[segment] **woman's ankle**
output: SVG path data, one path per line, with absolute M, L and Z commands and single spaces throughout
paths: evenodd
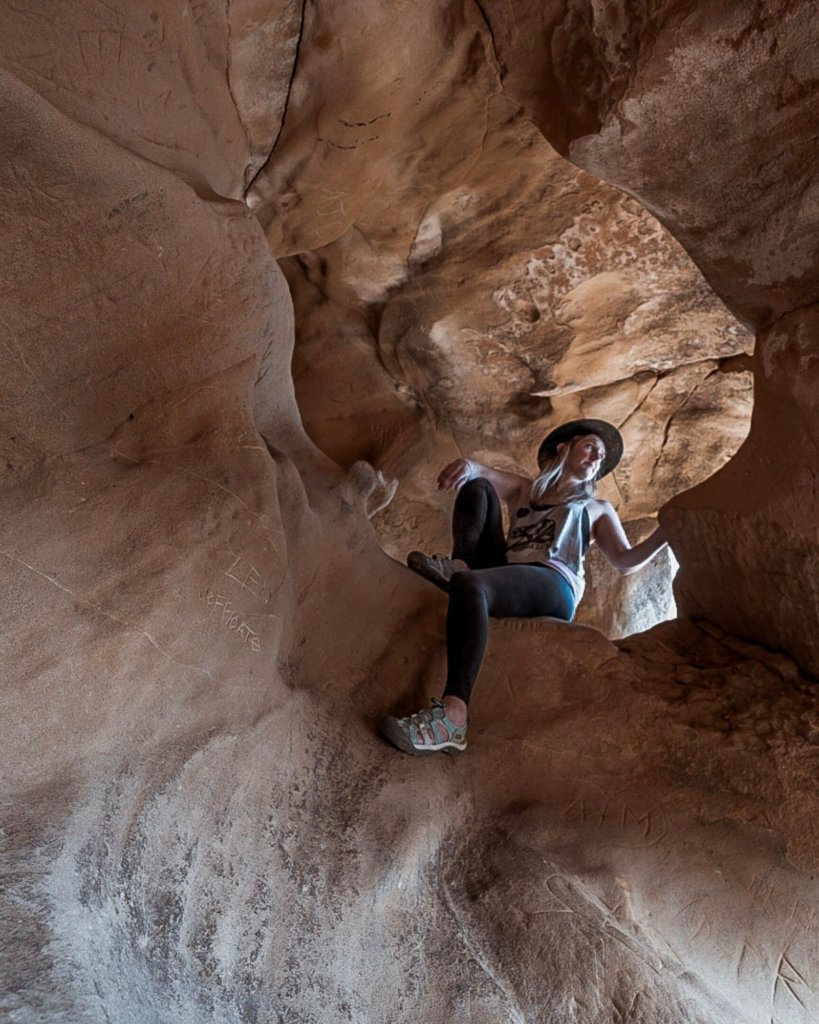
M 466 726 L 468 715 L 468 708 L 466 703 L 461 699 L 454 696 L 444 695 L 442 698 L 445 714 L 453 724 L 460 728 Z

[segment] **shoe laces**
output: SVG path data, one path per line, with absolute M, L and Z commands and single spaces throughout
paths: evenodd
M 448 740 L 454 739 L 458 735 L 465 732 L 465 727 L 458 727 L 447 717 L 443 701 L 434 697 L 431 702 L 432 707 L 422 709 L 400 720 L 415 727 L 419 736 L 426 742 L 437 742 L 433 723 L 437 721 L 446 731 Z

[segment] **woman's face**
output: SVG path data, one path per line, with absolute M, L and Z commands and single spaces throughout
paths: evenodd
M 575 478 L 590 482 L 596 477 L 606 453 L 605 445 L 597 435 L 589 434 L 572 438 L 570 451 L 566 463 L 566 468 Z

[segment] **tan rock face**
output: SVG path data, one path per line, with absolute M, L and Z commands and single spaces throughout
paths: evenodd
M 499 88 L 480 11 L 471 5 L 393 6 L 370 10 L 362 21 L 353 5 L 341 4 L 330 7 L 305 6 L 298 62 L 276 156 L 253 183 L 247 199 L 268 231 L 274 255 L 281 256 L 317 248 L 336 240 L 354 224 L 379 224 L 381 233 L 398 241 L 408 203 L 419 211 L 447 183 L 456 184 L 473 161 L 486 129 L 486 97 Z M 369 287 L 390 274 L 383 265 Z
M 816 26 L 812 4 L 783 0 L 752 9 L 742 2 L 690 7 L 676 0 L 636 6 L 627 18 L 616 10 L 576 0 L 556 0 L 545 5 L 522 2 L 485 5 L 507 92 L 522 99 L 547 138 L 577 163 L 634 194 L 669 226 L 729 306 L 756 323 L 768 321 L 811 298 L 815 247 L 814 166 L 816 65 L 811 41 Z M 767 150 L 774 138 L 778 147 L 775 156 Z
M 628 454 L 604 490 L 627 522 L 653 514 L 666 499 L 709 475 L 731 455 L 745 436 L 751 405 L 750 337 L 716 299 L 686 255 L 657 222 L 630 199 L 565 163 L 506 100 L 493 98 L 482 148 L 460 186 L 428 204 L 409 251 L 396 246 L 396 237 L 357 224 L 337 241 L 286 266 L 297 307 L 298 336 L 294 361 L 296 390 L 306 429 L 321 448 L 344 466 L 364 458 L 400 482 L 395 500 L 374 521 L 385 549 L 401 560 L 415 547 L 447 551 L 451 497 L 435 495 L 434 481 L 441 464 L 461 454 L 533 474 L 533 456 L 543 435 L 560 421 L 581 415 L 608 418 L 623 429 Z M 379 288 L 379 269 L 387 267 L 390 275 Z M 589 620 L 608 630 L 609 617 Z M 646 623 L 634 609 L 633 627 Z
M 816 570 L 817 530 L 816 491 L 819 445 L 816 414 L 819 403 L 819 357 L 816 353 L 819 319 L 815 305 L 785 316 L 759 338 L 757 394 L 751 435 L 735 459 L 716 476 L 675 501 L 667 510 L 685 568 L 679 580 L 679 598 L 686 614 L 716 618 L 738 635 L 759 637 L 768 647 L 791 650 L 803 665 L 814 666 L 819 658 L 819 644 L 814 630 L 807 626 L 806 611 L 819 605 Z M 722 554 L 714 551 L 714 538 L 732 536 L 732 546 Z M 734 582 L 729 590 L 713 586 L 716 573 L 728 574 Z
M 571 2 L 542 5 L 487 6 L 507 90 L 524 102 L 545 134 L 579 164 L 628 190 L 667 225 L 696 261 L 715 290 L 737 314 L 778 339 L 772 348 L 789 352 L 790 371 L 758 369 L 757 389 L 764 392 L 769 376 L 776 377 L 777 403 L 758 401 L 754 429 L 738 466 L 668 507 L 674 545 L 695 554 L 698 569 L 687 569 L 682 594 L 697 592 L 685 608 L 776 646 L 786 644 L 814 674 L 819 667 L 813 642 L 794 639 L 793 608 L 818 610 L 810 556 L 802 538 L 813 526 L 792 530 L 792 522 L 816 523 L 816 499 L 785 472 L 760 472 L 771 452 L 793 452 L 798 465 L 816 467 L 816 448 L 796 424 L 814 404 L 805 394 L 816 346 L 811 309 L 816 304 L 816 243 L 819 209 L 815 201 L 817 152 L 816 113 L 819 90 L 815 52 L 815 11 L 809 3 L 775 3 L 750 11 L 745 4 L 703 5 L 692 12 L 673 2 L 643 12 L 643 19 L 620 23 L 613 12 Z M 732 511 L 743 499 L 741 489 L 775 491 L 777 511 L 754 529 L 750 494 L 748 525 L 738 530 Z M 759 593 L 778 594 L 785 588 L 787 598 L 768 602 L 764 617 L 759 613 Z M 740 577 L 739 591 L 725 582 Z M 793 420 L 782 414 L 781 407 L 793 410 Z
M 667 82 L 653 64 L 694 41 L 713 57 L 715 18 L 734 19 L 724 81 L 743 83 L 731 49 L 756 68 L 778 38 L 773 66 L 802 76 L 796 4 L 762 25 L 740 8 L 666 8 L 626 30 L 599 7 L 488 10 L 492 32 L 472 8 L 397 9 L 377 18 L 248 2 L 180 7 L 106 4 L 4 6 L 0 34 L 1 153 L 0 486 L 4 612 L 2 915 L 0 1009 L 8 1019 L 32 1022 L 464 1021 L 532 1020 L 806 1024 L 816 1018 L 817 723 L 813 688 L 790 657 L 738 641 L 718 628 L 676 622 L 616 645 L 594 630 L 535 621 L 496 624 L 474 702 L 469 752 L 462 760 L 402 758 L 374 736 L 377 716 L 438 691 L 442 679 L 444 598 L 383 553 L 366 518 L 390 492 L 382 469 L 419 494 L 416 525 L 408 496 L 386 507 L 397 539 L 446 522 L 429 512 L 431 466 L 466 442 L 523 461 L 544 424 L 579 412 L 611 415 L 636 439 L 613 494 L 640 531 L 651 500 L 706 474 L 744 434 L 748 347 L 668 236 L 630 202 L 556 161 L 505 100 L 490 49 L 496 47 L 508 79 L 529 72 L 532 95 L 561 83 L 547 130 L 561 147 L 598 128 L 628 90 Z M 782 317 L 760 336 L 756 414 L 750 438 L 724 470 L 667 511 L 682 557 L 682 602 L 767 641 L 775 632 L 804 665 L 816 656 L 812 637 L 795 629 L 812 612 L 815 325 L 810 307 Z M 798 244 L 791 281 L 759 286 L 724 263 L 725 295 L 744 316 L 808 286 Z M 279 253 L 313 251 L 288 264 L 300 334 L 294 365 L 301 399 L 335 410 L 312 421 L 324 456 L 303 433 L 290 376 L 294 311 L 267 242 Z M 782 93 L 782 159 L 789 165 L 808 93 Z M 379 140 L 344 150 L 387 98 L 404 119 Z M 436 375 L 448 361 L 465 363 L 463 382 L 493 396 L 477 413 Z M 482 257 L 457 198 L 462 188 L 497 245 Z M 767 92 L 746 93 L 760 118 L 732 119 L 738 142 L 763 129 Z M 504 209 L 514 190 L 541 236 L 531 247 Z M 702 90 L 678 81 L 666 99 L 711 118 Z M 713 251 L 742 235 L 710 205 Z M 600 241 L 571 193 L 601 205 Z M 238 201 L 279 135 L 274 155 L 249 191 L 260 219 Z M 455 313 L 426 356 L 416 318 L 432 329 Z M 550 187 L 538 192 L 526 161 L 537 153 Z M 645 156 L 639 188 L 664 177 Z M 759 538 L 784 539 L 774 567 Z M 691 317 L 707 351 L 685 347 Z M 520 158 L 500 170 L 501 154 L 517 140 Z M 593 345 L 594 316 L 605 324 L 605 349 Z M 313 143 L 316 119 L 335 146 Z M 613 74 L 595 71 L 600 47 Z
M 206 0 L 193 5 L 83 2 L 56 5 L 40 0 L 33 4 L 5 6 L 0 14 L 1 65 L 77 122 L 87 125 L 150 161 L 173 171 L 202 194 L 237 198 L 271 146 L 278 131 L 297 43 L 298 11 L 289 3 L 232 0 L 230 6 Z M 247 73 L 254 75 L 255 87 L 251 95 L 245 84 Z M 262 105 L 259 97 L 270 97 L 274 102 Z

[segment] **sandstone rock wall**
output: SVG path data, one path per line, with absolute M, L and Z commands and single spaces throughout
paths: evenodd
M 448 550 L 451 496 L 434 493 L 440 465 L 461 454 L 526 473 L 534 472 L 534 454 L 546 431 L 572 416 L 600 416 L 619 424 L 626 439 L 626 458 L 603 489 L 627 523 L 655 514 L 662 503 L 720 467 L 746 436 L 751 404 L 750 334 L 724 309 L 686 255 L 658 222 L 629 198 L 565 163 L 506 98 L 489 96 L 486 133 L 460 185 L 429 201 L 422 212 L 410 201 L 392 216 L 408 224 L 404 233 L 388 232 L 367 211 L 337 241 L 284 262 L 298 312 L 293 377 L 307 433 L 342 466 L 365 459 L 399 484 L 395 498 L 374 521 L 384 547 L 401 561 L 412 548 Z M 412 198 L 436 184 L 411 167 L 403 189 Z M 619 605 L 630 606 L 628 592 L 612 580 Z M 615 627 L 609 615 L 589 620 L 608 632 Z M 635 611 L 630 631 L 649 623 Z M 352 177 L 345 187 L 355 195 L 360 181 Z M 689 443 L 695 423 L 697 444 Z
M 819 76 L 815 45 L 817 15 L 810 4 L 781 1 L 751 8 L 742 2 L 691 7 L 685 4 L 636 5 L 626 18 L 590 3 L 486 5 L 507 91 L 521 100 L 543 131 L 572 161 L 633 194 L 673 232 L 732 311 L 762 332 L 760 347 L 773 333 L 773 351 L 787 350 L 787 370 L 761 355 L 756 368 L 757 389 L 765 392 L 774 376 L 777 401 L 759 401 L 752 431 L 739 465 L 754 469 L 741 475 L 734 468 L 669 506 L 667 520 L 676 547 L 695 554 L 696 570 L 683 559 L 679 593 L 682 612 L 708 617 L 736 631 L 797 653 L 804 668 L 816 674 L 819 652 L 813 639 L 796 639 L 792 612 L 798 604 L 814 622 L 817 608 L 811 556 L 802 538 L 818 519 L 815 497 L 808 497 L 800 478 L 811 476 L 816 450 L 808 428 L 817 397 L 810 385 L 816 341 L 812 308 L 817 300 L 816 116 Z M 755 525 L 754 488 L 776 493 L 777 510 Z M 769 453 L 788 451 L 797 475 L 769 461 Z M 747 526 L 736 530 L 736 502 L 748 512 Z M 783 592 L 760 613 L 758 595 Z M 794 419 L 780 414 L 774 406 L 793 409 Z
M 40 3 L 0 7 L 2 372 L 0 387 L 3 726 L 1 1014 L 11 1022 L 369 1021 L 764 1022 L 807 1024 L 816 1017 L 817 722 L 813 687 L 793 659 L 738 640 L 717 627 L 675 623 L 616 645 L 593 630 L 539 622 L 497 624 L 476 698 L 469 753 L 459 762 L 404 759 L 376 739 L 373 721 L 397 705 L 412 706 L 441 685 L 444 599 L 382 552 L 368 519 L 384 486 L 374 470 L 399 467 L 403 437 L 427 460 L 455 443 L 371 358 L 398 279 L 407 318 L 434 315 L 449 281 L 436 264 L 434 218 L 418 236 L 426 204 L 458 235 L 452 192 L 481 168 L 493 110 L 505 132 L 539 146 L 514 110 L 543 94 L 540 120 L 555 145 L 590 150 L 620 98 L 666 81 L 667 101 L 717 117 L 701 91 L 650 69 L 665 54 L 713 49 L 719 17 L 733 28 L 721 74 L 734 83 L 774 48 L 773 76 L 747 98 L 749 117 L 732 116 L 748 177 L 763 163 L 770 88 L 783 96 L 774 136 L 792 173 L 762 201 L 747 244 L 760 245 L 794 212 L 810 96 L 803 69 L 806 5 L 785 4 L 762 19 L 742 5 L 657 7 L 622 33 L 597 4 L 502 9 L 439 5 L 368 13 L 266 4 Z M 804 666 L 813 664 L 814 639 L 784 620 L 816 616 L 809 572 L 793 572 L 773 591 L 759 536 L 782 535 L 785 567 L 812 565 L 814 341 L 810 306 L 811 276 L 800 226 L 789 279 L 756 279 L 713 255 L 744 234 L 734 219 L 755 201 L 733 196 L 704 132 L 697 152 L 717 181 L 703 251 L 650 195 L 664 165 L 650 162 L 648 121 L 642 153 L 619 182 L 662 214 L 736 313 L 763 322 L 753 432 L 735 461 L 666 512 L 682 562 L 685 605 L 768 643 L 775 632 Z M 692 286 L 717 349 L 668 367 L 666 378 L 622 383 L 622 409 L 666 412 L 679 374 L 693 374 L 700 405 L 719 419 L 727 388 L 746 394 L 745 340 L 706 295 L 671 240 L 616 194 L 605 192 L 614 221 L 631 237 L 647 224 L 667 270 L 617 299 L 614 321 L 646 292 L 682 337 L 676 294 Z M 292 387 L 293 310 L 269 243 L 312 254 L 288 265 L 304 346 L 296 366 L 303 395 L 338 383 L 328 369 L 359 357 L 370 426 L 344 408 L 318 422 L 326 451 L 356 465 L 349 474 L 307 440 Z M 392 222 L 407 251 L 344 311 L 342 339 L 323 350 L 349 284 L 368 280 L 354 224 L 368 215 L 371 188 L 377 268 Z M 492 339 L 539 337 L 531 309 L 545 279 L 515 291 Z M 583 278 L 564 282 L 580 325 L 607 292 L 592 260 Z M 303 242 L 322 195 L 340 211 L 339 180 L 355 191 L 338 222 Z M 558 367 L 551 352 L 534 391 L 577 383 L 574 355 Z M 583 407 L 581 389 L 522 402 L 561 415 Z M 371 131 L 387 97 L 403 113 L 380 139 L 344 149 Z M 602 92 L 576 87 L 594 80 L 601 46 L 612 78 Z M 298 148 L 329 110 L 327 142 Z M 477 295 L 497 286 L 490 264 L 476 266 Z M 574 213 L 563 211 L 541 249 L 553 249 Z M 547 172 L 574 187 L 580 179 L 549 155 Z M 409 186 L 391 222 L 389 180 Z M 618 408 L 601 356 L 595 386 Z M 338 88 L 338 52 L 360 70 Z M 611 350 L 628 369 L 629 348 L 615 330 Z M 402 318 L 385 337 L 399 361 Z M 782 594 L 777 607 L 760 613 L 759 592 Z M 677 391 L 684 423 L 691 384 Z

